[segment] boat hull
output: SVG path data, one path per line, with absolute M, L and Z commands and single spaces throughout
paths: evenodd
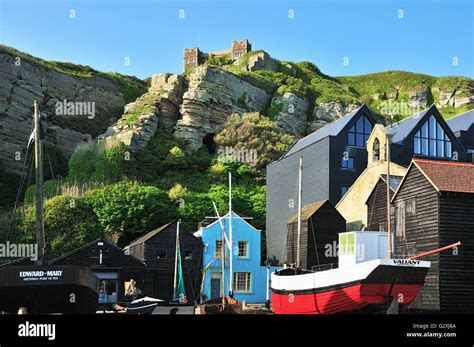
M 26 265 L 28 266 L 0 266 L 0 311 L 7 313 L 17 314 L 19 307 L 26 307 L 29 314 L 47 314 L 51 313 L 68 314 L 95 314 L 98 307 L 98 297 L 97 293 L 98 283 L 97 277 L 89 269 L 73 266 L 54 266 L 50 265 L 42 266 Z
M 296 285 L 299 276 L 308 276 L 308 274 L 288 276 L 285 282 L 285 288 L 273 288 L 274 282 L 278 280 L 278 276 L 272 276 L 272 309 L 275 314 L 329 314 L 346 313 L 362 311 L 367 312 L 386 311 L 392 300 L 396 300 L 401 309 L 408 307 L 415 299 L 423 285 L 426 274 L 429 268 L 429 262 L 422 262 L 421 266 L 400 266 L 386 262 L 377 264 L 362 273 L 362 276 L 357 276 L 356 270 L 353 277 L 360 277 L 355 279 L 332 283 L 324 286 L 316 286 L 305 288 L 301 285 L 292 287 L 290 278 L 293 277 Z M 325 276 L 326 283 L 331 271 L 337 276 L 337 270 L 327 270 Z M 313 273 L 314 283 L 318 283 L 318 273 Z M 349 279 L 350 275 L 344 278 Z

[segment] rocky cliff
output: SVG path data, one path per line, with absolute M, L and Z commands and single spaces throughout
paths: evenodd
M 121 115 L 125 103 L 123 84 L 128 78 L 131 83 L 145 86 L 143 81 L 123 76 L 119 79 L 115 77 L 100 73 L 87 67 L 82 67 L 69 64 L 46 62 L 4 46 L 0 46 L 0 160 L 4 168 L 10 172 L 20 172 L 26 145 L 32 129 L 32 107 L 34 99 L 38 102 L 41 113 L 45 120 L 44 127 L 46 134 L 46 141 L 66 158 L 71 154 L 78 145 L 89 141 L 102 132 Z M 57 108 L 59 104 L 66 107 Z M 131 97 L 137 97 L 132 93 Z
M 333 77 L 323 74 L 314 64 L 306 62 L 298 63 L 279 61 L 262 51 L 250 52 L 232 64 L 221 66 L 204 65 L 182 74 L 156 74 L 151 79 L 151 84 L 147 91 L 143 81 L 120 75 L 99 73 L 91 68 L 64 63 L 47 62 L 4 47 L 0 51 L 0 158 L 8 171 L 17 171 L 21 164 L 15 157 L 16 152 L 22 152 L 31 130 L 31 106 L 34 99 L 39 101 L 41 110 L 47 121 L 47 141 L 58 148 L 67 158 L 77 146 L 99 136 L 114 136 L 135 151 L 145 147 L 159 129 L 175 135 L 190 151 L 209 143 L 232 113 L 262 112 L 288 133 L 300 137 L 320 128 L 365 103 L 377 114 L 390 120 L 404 118 L 435 102 L 446 117 L 474 107 L 474 83 L 472 79 L 461 77 L 435 77 L 399 71 L 391 71 L 375 74 L 346 77 Z M 95 116 L 58 113 L 54 106 L 64 101 L 95 103 Z

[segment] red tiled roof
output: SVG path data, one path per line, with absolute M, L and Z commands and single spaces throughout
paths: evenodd
M 414 157 L 413 162 L 438 191 L 440 191 L 474 193 L 474 164 L 461 162 L 444 161 L 415 158 Z

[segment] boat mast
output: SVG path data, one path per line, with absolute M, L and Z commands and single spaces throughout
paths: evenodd
M 221 294 L 222 304 L 225 305 L 225 230 L 226 229 L 222 228 L 222 232 L 221 251 L 221 269 L 222 273 L 221 278 Z
M 36 179 L 35 184 L 35 199 L 36 197 L 35 206 L 36 210 L 35 227 L 35 233 L 38 250 L 37 259 L 36 261 L 37 265 L 44 265 L 46 252 L 45 238 L 43 224 L 43 160 L 41 132 L 40 127 L 40 116 L 36 99 L 34 102 L 34 126 L 35 160 L 35 175 Z
M 388 249 L 388 259 L 392 259 L 392 253 L 391 230 L 391 223 L 390 192 L 390 135 L 387 131 L 386 144 L 386 149 L 387 171 L 386 188 L 387 192 L 387 229 Z
M 229 173 L 229 251 L 230 249 L 229 256 L 229 274 L 230 272 L 229 279 L 229 295 L 232 299 L 233 295 L 233 257 L 232 224 L 232 179 L 230 171 Z
M 176 235 L 175 254 L 175 261 L 174 272 L 174 276 L 173 297 L 176 292 L 177 286 L 177 281 L 178 255 L 179 236 L 179 220 L 177 223 Z
M 303 158 L 304 157 L 300 156 L 299 164 L 299 168 L 298 189 L 298 210 L 297 231 L 297 244 L 296 265 L 297 270 L 300 266 L 300 249 L 301 227 L 301 204 L 302 204 L 301 200 L 302 194 L 302 166 Z

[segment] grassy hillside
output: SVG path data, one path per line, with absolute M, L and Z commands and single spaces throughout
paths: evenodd
M 112 80 L 117 86 L 123 95 L 125 103 L 128 103 L 135 100 L 139 96 L 146 92 L 147 88 L 146 82 L 134 76 L 128 76 L 112 72 L 106 73 L 98 71 L 88 66 L 66 62 L 48 61 L 35 57 L 23 52 L 19 51 L 14 48 L 0 44 L 0 52 L 6 53 L 16 57 L 20 57 L 21 60 L 44 67 L 45 68 L 69 75 L 80 78 L 89 78 L 95 76 L 100 76 Z

